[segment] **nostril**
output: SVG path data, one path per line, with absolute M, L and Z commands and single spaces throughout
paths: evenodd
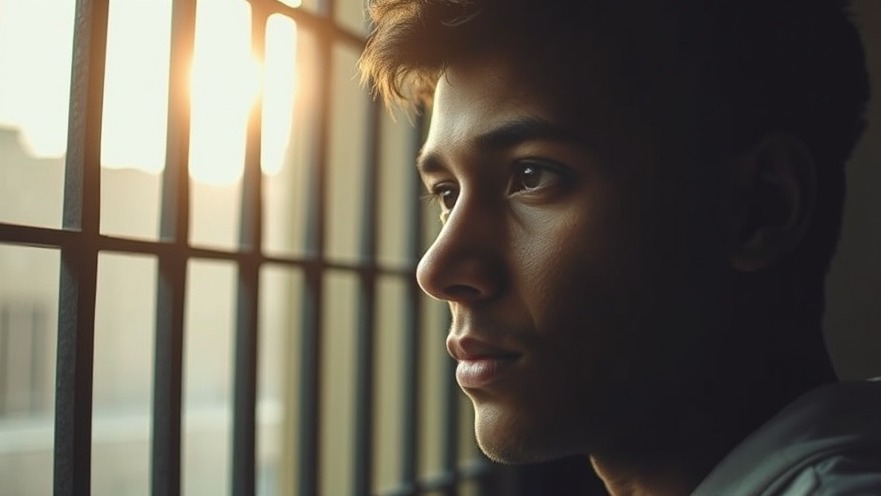
M 476 298 L 481 296 L 481 291 L 473 286 L 465 285 L 453 285 L 444 289 L 446 294 L 449 299 L 467 299 Z

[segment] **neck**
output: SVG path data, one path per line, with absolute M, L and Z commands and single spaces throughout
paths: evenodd
M 701 480 L 701 476 L 690 475 L 688 470 L 683 470 L 683 467 L 656 466 L 653 470 L 640 470 L 625 462 L 621 462 L 611 459 L 592 456 L 590 460 L 593 468 L 596 473 L 603 481 L 607 489 L 612 496 L 679 496 L 690 493 Z
M 623 444 L 612 451 L 603 451 L 592 454 L 590 458 L 594 470 L 603 481 L 611 496 L 678 496 L 689 494 L 732 448 L 757 426 L 721 421 L 710 416 L 684 415 L 680 421 L 664 421 L 670 428 L 663 438 L 657 435 L 647 443 L 638 446 L 635 442 Z
M 765 348 L 754 339 L 758 335 L 774 335 L 775 330 L 754 328 L 751 336 L 740 335 L 736 342 L 726 343 L 726 359 L 719 360 L 716 369 L 704 378 L 706 386 L 688 400 L 664 413 L 654 411 L 647 425 L 612 449 L 592 453 L 591 460 L 594 469 L 613 496 L 660 496 L 689 494 L 734 447 L 797 397 L 816 386 L 836 380 L 821 340 L 814 351 L 804 343 L 819 335 L 819 329 L 804 329 L 801 345 L 791 349 Z

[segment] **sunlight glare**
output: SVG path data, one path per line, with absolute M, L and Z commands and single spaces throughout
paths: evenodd
M 270 175 L 278 173 L 284 164 L 291 133 L 292 125 L 296 76 L 296 24 L 290 18 L 276 14 L 269 18 L 266 30 L 266 55 L 264 75 L 264 94 L 263 99 L 261 165 L 264 173 Z
M 191 80 L 191 110 L 190 173 L 196 180 L 211 184 L 228 184 L 236 182 L 242 176 L 245 154 L 245 141 L 248 118 L 259 90 L 259 66 L 250 49 L 250 6 L 245 2 L 228 0 L 197 3 L 197 22 L 195 36 L 195 49 Z
M 212 184 L 230 184 L 239 180 L 243 172 L 248 120 L 261 89 L 261 66 L 251 50 L 251 11 L 248 2 L 241 0 L 213 0 L 197 2 L 195 42 L 189 89 L 191 105 L 189 168 L 194 181 Z M 110 0 L 101 154 L 102 165 L 111 168 L 132 168 L 154 174 L 164 170 L 171 26 L 171 0 L 132 1 Z M 23 145 L 36 157 L 60 157 L 66 154 L 68 107 L 75 2 L 67 0 L 0 0 L 0 125 L 20 129 Z M 264 106 L 261 167 L 265 174 L 275 174 L 282 168 L 290 139 L 296 77 L 296 25 L 288 16 L 272 15 L 266 28 L 265 102 Z M 299 7 L 300 0 L 285 3 Z

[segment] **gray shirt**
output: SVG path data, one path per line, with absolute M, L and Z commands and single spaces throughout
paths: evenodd
M 789 405 L 739 445 L 717 465 L 692 494 L 698 496 L 828 496 L 836 495 L 859 496 L 881 495 L 881 377 L 865 381 L 841 383 L 822 387 L 807 393 Z

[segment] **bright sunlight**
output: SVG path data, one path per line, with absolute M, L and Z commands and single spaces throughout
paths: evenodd
M 191 104 L 190 173 L 197 182 L 228 185 L 240 179 L 243 170 L 247 121 L 262 89 L 263 100 L 261 165 L 265 174 L 275 174 L 283 164 L 291 130 L 295 83 L 296 27 L 291 19 L 277 15 L 270 17 L 266 30 L 266 61 L 261 65 L 251 51 L 251 16 L 249 4 L 243 0 L 215 0 L 197 2 L 195 47 L 190 86 Z M 171 0 L 110 0 L 101 157 L 103 167 L 130 168 L 157 174 L 164 169 L 166 131 L 171 14 Z M 23 145 L 36 157 L 59 157 L 65 153 L 66 143 L 74 3 L 69 0 L 0 0 L 0 126 L 19 128 Z

